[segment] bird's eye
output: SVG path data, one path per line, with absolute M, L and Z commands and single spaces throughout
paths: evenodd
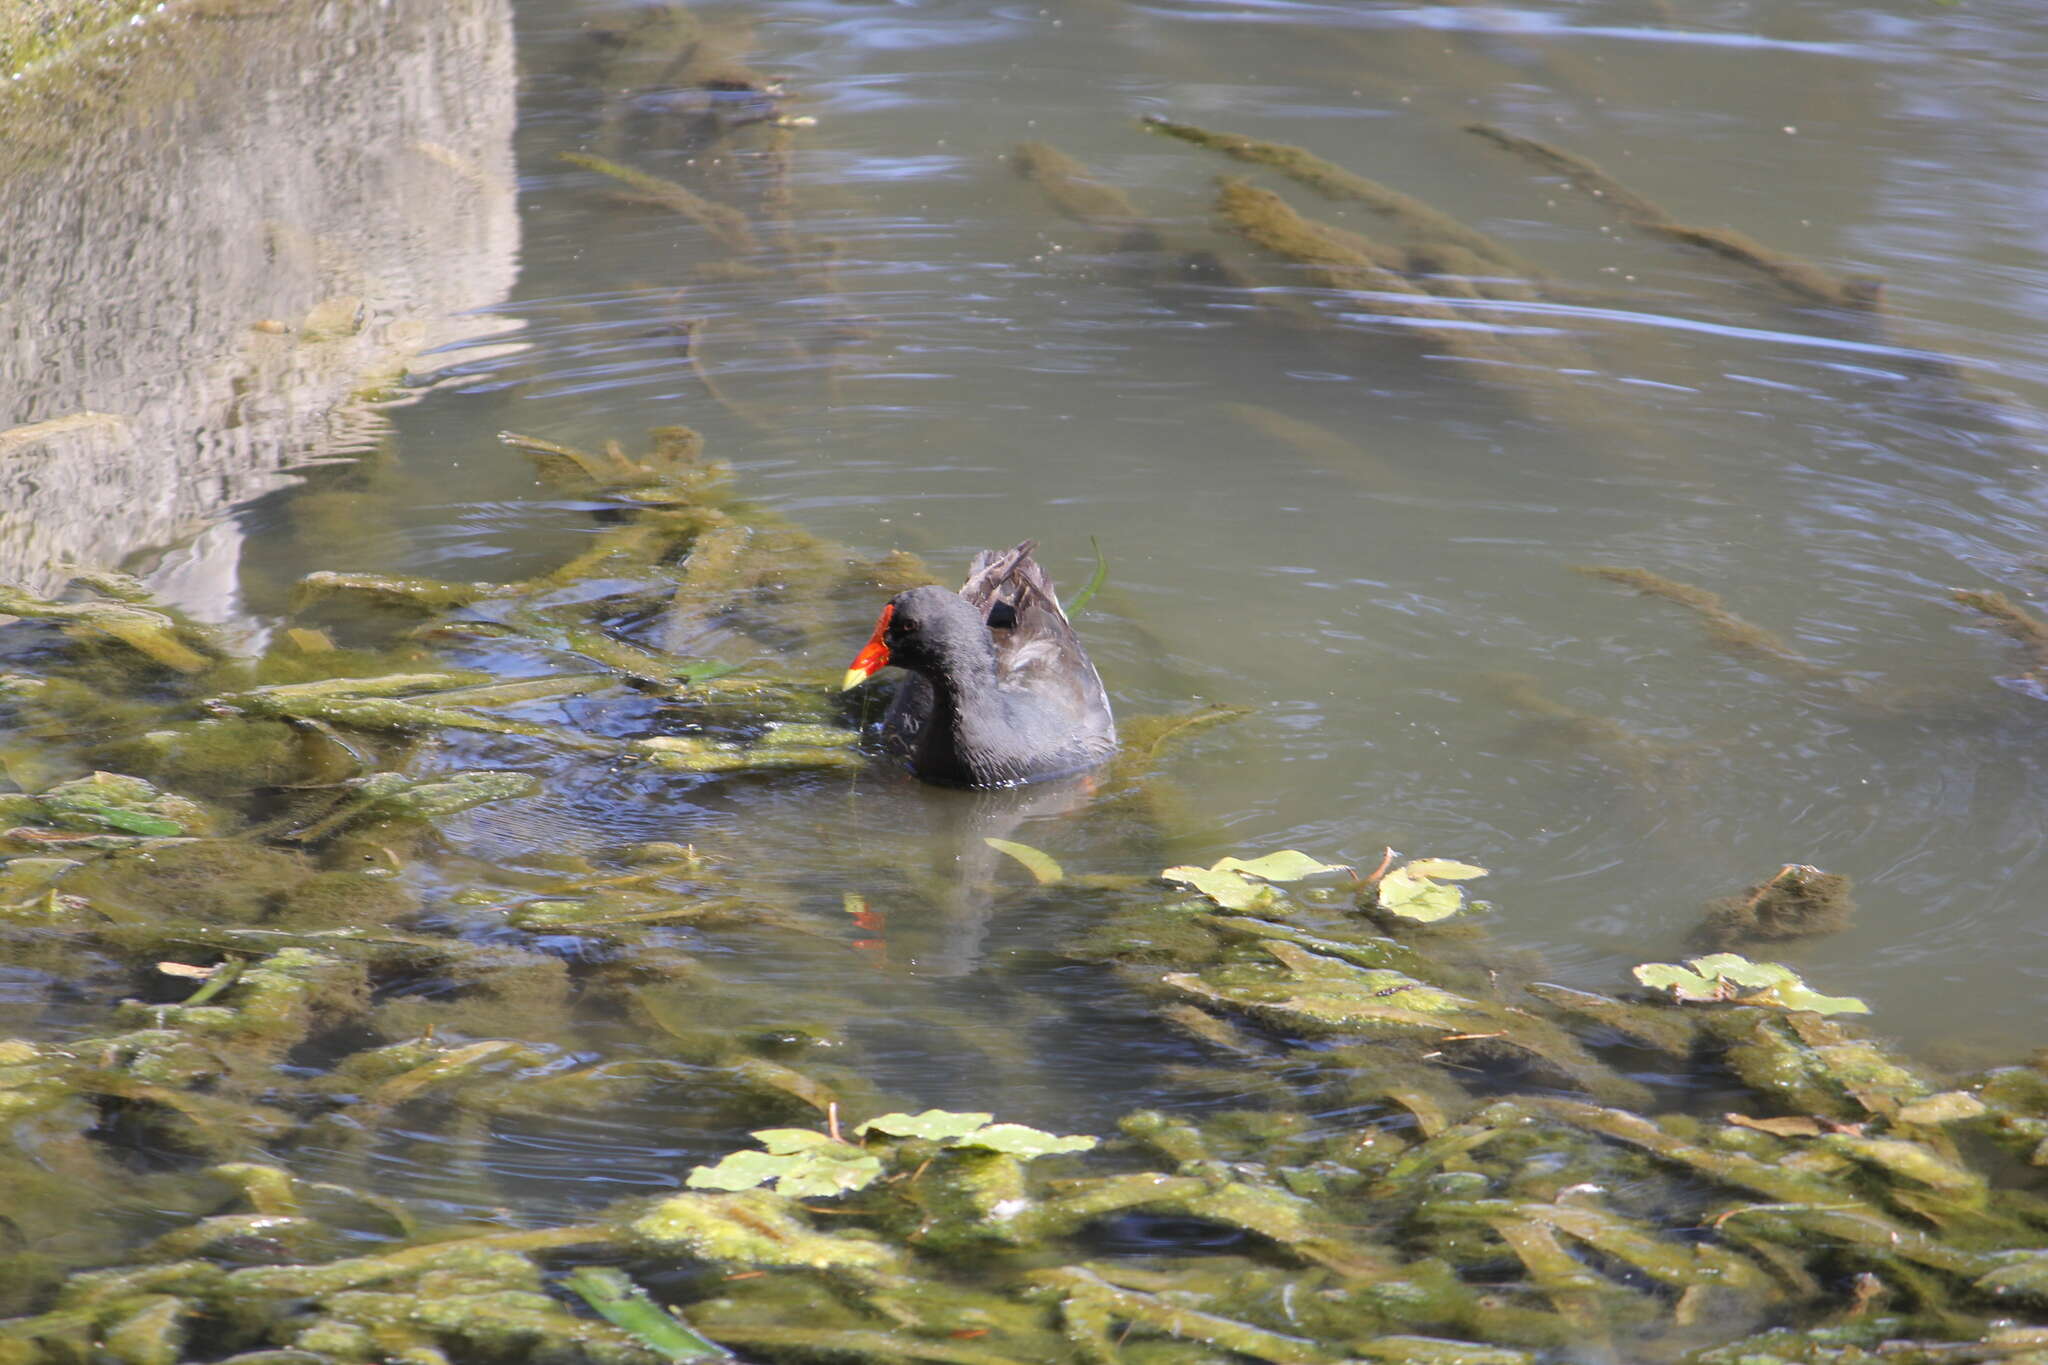
M 990 609 L 987 619 L 987 625 L 992 629 L 1011 629 L 1016 625 L 1017 615 L 1014 605 L 1006 602 L 997 602 Z

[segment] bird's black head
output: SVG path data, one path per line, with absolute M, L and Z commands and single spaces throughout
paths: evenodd
M 872 636 L 848 670 L 844 686 L 851 688 L 885 666 L 895 665 L 916 672 L 943 686 L 971 685 L 980 678 L 994 676 L 995 652 L 988 625 L 975 607 L 957 594 L 935 586 L 923 586 L 900 593 L 884 607 Z

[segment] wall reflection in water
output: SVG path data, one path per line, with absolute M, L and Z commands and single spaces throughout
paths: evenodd
M 458 314 L 501 301 L 516 273 L 513 43 L 509 0 L 335 0 L 292 6 L 219 6 L 162 18 L 77 59 L 32 74 L 0 112 L 0 579 L 45 592 L 61 581 L 63 560 L 108 567 L 141 551 L 185 542 L 161 585 L 201 616 L 233 615 L 241 536 L 228 524 L 191 539 L 224 509 L 275 484 L 290 467 L 364 451 L 382 435 L 381 407 L 416 387 L 418 358 L 440 344 L 510 325 Z

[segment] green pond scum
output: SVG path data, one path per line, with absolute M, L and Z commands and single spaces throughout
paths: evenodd
M 600 530 L 572 564 L 517 583 L 451 584 L 356 574 L 312 575 L 258 657 L 245 657 L 117 577 L 82 575 L 59 601 L 8 597 L 6 770 L 18 790 L 0 795 L 0 941 L 24 983 L 0 1011 L 0 1362 L 934 1361 L 1334 1365 L 1338 1362 L 1930 1362 L 2047 1360 L 2048 1061 L 1944 1076 L 1893 1054 L 1836 983 L 1729 953 L 1643 968 L 1609 995 L 1551 984 L 1485 932 L 1513 904 L 1513 880 L 1443 856 L 1346 869 L 1296 849 L 1106 876 L 1060 850 L 988 837 L 1000 895 L 1085 912 L 1058 951 L 1181 1049 L 1153 1100 L 1096 1133 L 1016 1122 L 1002 1079 L 1030 1063 L 1031 1044 L 970 1030 L 939 1001 L 913 1007 L 940 1051 L 955 1037 L 988 1082 L 981 1110 L 911 1112 L 848 1032 L 866 1006 L 822 977 L 802 993 L 734 977 L 723 959 L 748 939 L 857 959 L 867 899 L 822 914 L 749 866 L 746 848 L 643 840 L 572 853 L 550 838 L 504 862 L 466 851 L 461 821 L 530 804 L 599 770 L 692 783 L 846 780 L 865 763 L 829 680 L 784 662 L 821 637 L 856 633 L 877 598 L 930 576 L 909 556 L 860 559 L 742 501 L 693 435 L 665 430 L 641 453 L 508 436 L 545 475 L 602 509 Z M 689 1134 L 665 1192 L 525 1213 L 492 1171 L 494 1133 L 651 1104 Z M 1829 931 L 1849 912 L 1844 880 L 1791 864 L 1715 908 L 1717 933 L 1749 943 Z M 1236 714 L 1215 709 L 1137 720 L 1098 801 L 1157 790 L 1174 744 Z M 1633 569 L 1601 575 L 1700 612 L 1720 642 L 1791 665 L 1784 649 L 1701 592 Z M 1650 769 L 1645 740 L 1512 685 L 1515 706 Z M 434 1164 L 449 1200 L 392 1196 L 378 1178 L 394 1155 Z M 1181 1232 L 1133 1244 L 1104 1232 L 1136 1224 Z

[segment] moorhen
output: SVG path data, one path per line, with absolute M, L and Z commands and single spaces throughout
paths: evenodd
M 873 635 L 846 673 L 845 688 L 854 687 L 888 664 L 910 671 L 883 718 L 884 743 L 906 757 L 911 771 L 926 782 L 968 788 L 1012 787 L 1077 774 L 1109 760 L 1116 748 L 1114 720 L 1101 682 L 1058 602 L 1053 585 L 1032 557 L 1036 542 L 1027 541 L 1006 552 L 982 551 L 974 557 L 968 579 L 957 594 L 933 585 L 898 593 L 882 610 Z

